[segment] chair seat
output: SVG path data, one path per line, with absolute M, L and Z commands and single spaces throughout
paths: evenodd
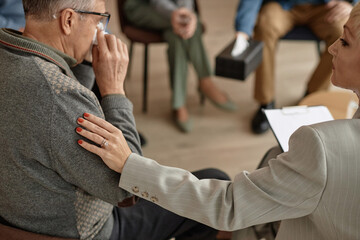
M 157 31 L 148 29 L 139 28 L 131 25 L 126 25 L 128 26 L 124 26 L 122 30 L 125 35 L 130 41 L 135 42 L 146 44 L 155 43 L 161 43 L 165 42 L 161 31 Z M 206 29 L 204 24 L 201 25 L 202 29 L 202 33 L 205 33 Z
M 291 40 L 312 40 L 319 41 L 319 39 L 317 37 L 308 27 L 304 26 L 295 26 L 293 29 L 284 36 L 283 35 L 282 39 Z
M 321 40 L 313 33 L 311 29 L 306 26 L 296 26 L 291 30 L 284 36 L 280 39 L 287 40 L 299 40 L 314 41 L 316 42 L 318 55 L 321 56 L 324 51 L 326 51 L 326 47 L 324 50 L 321 46 Z
M 133 26 L 127 25 L 129 26 L 124 27 L 123 32 L 126 36 L 127 38 L 133 42 L 137 42 L 146 44 L 155 43 L 160 43 L 164 42 L 164 40 L 162 36 L 162 33 L 157 31 L 151 30 L 141 29 Z

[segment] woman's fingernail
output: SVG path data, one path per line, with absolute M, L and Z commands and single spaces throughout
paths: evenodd
M 84 121 L 84 119 L 80 118 L 78 118 L 78 122 L 81 123 L 85 122 Z
M 82 130 L 82 128 L 78 127 L 76 129 L 77 132 L 81 132 Z
M 82 145 L 81 144 L 84 142 L 82 140 L 78 140 L 78 144 Z
M 86 117 L 86 118 L 90 116 L 90 114 L 88 113 L 84 113 L 84 117 Z

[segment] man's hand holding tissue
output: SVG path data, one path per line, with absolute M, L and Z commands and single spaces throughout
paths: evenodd
M 110 94 L 125 94 L 124 87 L 124 81 L 126 76 L 129 60 L 127 45 L 115 36 L 111 34 L 105 34 L 104 31 L 100 31 L 98 30 L 96 34 L 97 45 L 94 44 L 92 50 L 92 64 L 96 78 L 96 81 L 100 91 L 101 96 L 103 97 Z

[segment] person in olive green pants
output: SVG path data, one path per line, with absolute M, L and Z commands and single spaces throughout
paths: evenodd
M 189 132 L 192 128 L 192 121 L 186 108 L 186 98 L 188 61 L 192 63 L 199 79 L 199 91 L 206 97 L 216 106 L 225 110 L 232 111 L 236 111 L 236 105 L 228 99 L 226 95 L 219 90 L 211 80 L 212 71 L 201 37 L 202 31 L 201 24 L 193 10 L 193 0 L 129 0 L 125 2 L 125 11 L 127 19 L 133 24 L 140 27 L 163 31 L 164 40 L 168 43 L 168 57 L 170 72 L 171 87 L 173 91 L 172 104 L 175 113 L 174 115 L 177 126 L 184 132 Z

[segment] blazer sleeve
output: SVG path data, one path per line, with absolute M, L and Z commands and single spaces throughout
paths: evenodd
M 284 153 L 269 161 L 269 166 L 250 173 L 244 171 L 236 176 L 233 182 L 208 179 L 199 180 L 188 171 L 177 168 L 162 166 L 153 160 L 132 154 L 126 163 L 120 181 L 119 186 L 127 191 L 151 201 L 175 213 L 218 229 L 231 231 L 262 223 L 305 216 L 314 211 L 321 197 L 326 181 L 326 156 L 323 144 L 316 130 L 311 127 L 303 127 L 294 133 L 290 140 L 289 152 Z

